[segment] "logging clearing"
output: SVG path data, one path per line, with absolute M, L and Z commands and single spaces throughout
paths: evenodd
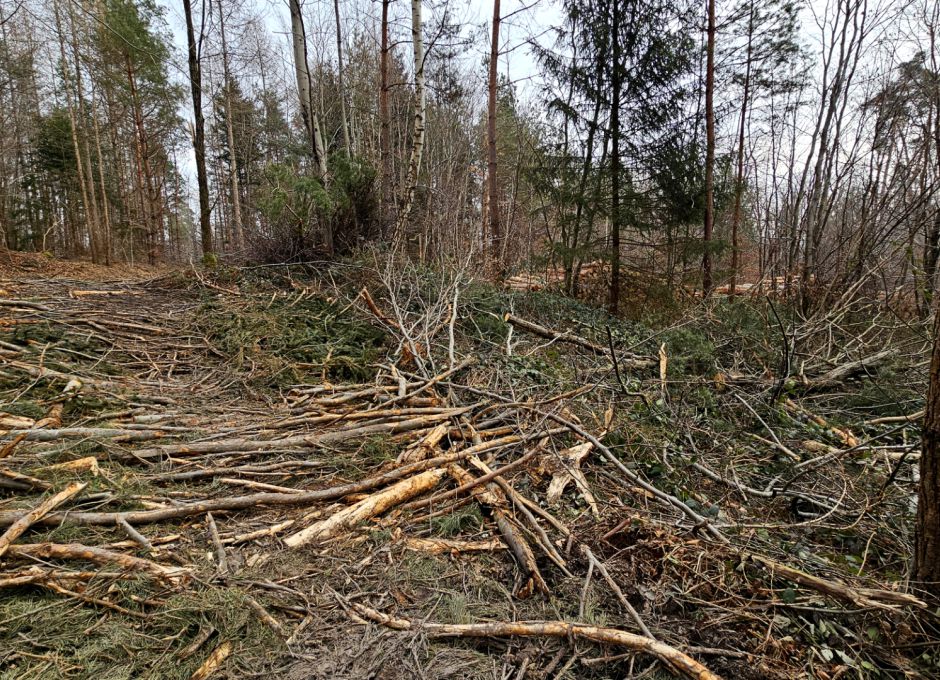
M 925 321 L 898 318 L 859 296 L 804 317 L 797 308 L 762 298 L 699 300 L 677 315 L 627 321 L 551 292 L 520 292 L 472 281 L 466 271 L 435 272 L 373 256 L 322 266 L 195 270 L 79 268 L 42 275 L 11 265 L 0 283 L 0 677 L 376 677 L 657 678 L 932 677 L 939 665 L 933 608 L 911 573 L 920 435 L 931 333 Z

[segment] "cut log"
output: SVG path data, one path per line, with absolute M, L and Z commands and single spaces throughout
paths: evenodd
M 414 497 L 435 487 L 445 475 L 445 471 L 439 467 L 403 480 L 384 490 L 371 495 L 349 507 L 336 513 L 330 517 L 286 538 L 284 542 L 290 547 L 299 547 L 315 541 L 333 537 Z

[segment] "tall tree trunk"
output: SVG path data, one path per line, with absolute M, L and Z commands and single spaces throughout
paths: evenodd
M 742 219 L 742 204 L 744 189 L 744 151 L 747 116 L 750 92 L 753 46 L 754 19 L 755 13 L 754 0 L 751 0 L 749 13 L 745 76 L 743 88 L 738 135 L 737 164 L 731 230 L 731 240 L 732 256 L 729 294 L 732 298 L 736 293 L 736 288 L 740 257 L 739 240 L 739 232 Z
M 112 247 L 112 230 L 109 201 L 106 189 L 102 148 L 98 115 L 97 99 L 93 90 L 92 97 L 92 115 L 94 130 L 96 151 L 98 159 L 98 176 L 101 200 L 101 211 L 104 222 L 103 247 L 105 264 L 111 265 Z
M 151 150 L 146 130 L 142 104 L 137 87 L 135 69 L 129 55 L 125 55 L 125 64 L 131 98 L 133 116 L 135 125 L 139 158 L 139 171 L 142 175 L 141 196 L 146 206 L 145 215 L 145 226 L 147 238 L 147 255 L 149 264 L 155 264 L 157 257 L 156 251 L 159 233 L 162 229 L 162 205 L 151 164 Z
M 203 37 L 204 20 L 201 24 L 198 45 L 195 36 L 191 5 L 191 0 L 183 0 L 183 5 L 187 29 L 189 75 L 195 122 L 193 136 L 200 210 L 199 214 L 200 234 L 204 259 L 210 259 L 213 251 L 208 184 L 205 149 L 205 124 L 202 105 L 201 66 L 201 46 Z M 205 0 L 203 0 L 203 11 L 205 8 Z
M 414 121 L 411 153 L 405 187 L 405 194 L 401 209 L 397 217 L 395 232 L 393 241 L 397 246 L 403 243 L 405 227 L 413 207 L 425 141 L 426 105 L 425 78 L 425 59 L 422 32 L 423 28 L 421 0 L 412 0 L 412 38 L 413 42 L 415 89 L 414 98 Z
M 389 35 L 388 14 L 391 0 L 382 0 L 380 72 L 379 106 L 380 126 L 381 184 L 381 207 L 383 231 L 387 230 L 388 226 L 391 222 L 393 197 L 392 183 L 390 118 L 389 107 Z
M 497 279 L 502 279 L 504 275 L 503 248 L 503 230 L 501 222 L 497 175 L 497 75 L 499 48 L 500 12 L 500 0 L 493 0 L 492 38 L 491 42 L 488 81 L 487 142 L 487 176 L 488 198 L 489 230 L 492 247 L 491 252 L 491 265 Z
M 347 93 L 344 80 L 344 67 L 342 43 L 342 37 L 341 18 L 339 4 L 339 0 L 334 0 L 335 25 L 336 31 L 337 59 L 337 83 L 339 91 L 341 118 L 341 124 L 344 143 L 344 148 L 351 157 L 354 153 L 347 109 Z
M 936 598 L 940 598 L 940 313 L 934 321 L 934 338 L 922 438 L 922 449 L 920 463 L 920 480 L 916 524 L 914 578 Z
M 222 1 L 218 0 L 218 4 L 222 53 L 223 76 L 225 87 L 226 126 L 227 140 L 230 156 L 229 174 L 232 198 L 232 229 L 233 247 L 236 252 L 241 251 L 244 244 L 237 156 L 235 145 L 233 119 L 232 86 L 233 82 L 230 74 L 229 59 Z
M 289 6 L 291 18 L 293 54 L 301 115 L 307 131 L 311 151 L 319 176 L 325 181 L 327 177 L 327 167 L 326 156 L 318 118 L 312 95 L 312 89 L 307 52 L 305 29 L 299 0 L 289 0 Z
M 703 294 L 707 297 L 713 288 L 711 251 L 714 222 L 714 185 L 715 139 L 714 88 L 716 20 L 715 0 L 708 0 L 708 18 L 706 56 L 706 80 L 705 85 L 706 135 L 705 184 L 705 200 L 702 267 L 703 275 Z
M 79 31 L 74 10 L 70 1 L 68 8 L 71 31 L 71 44 L 75 77 L 75 92 L 78 109 L 78 118 L 83 131 L 81 136 L 84 167 L 83 175 L 87 184 L 87 193 L 89 200 L 89 222 L 87 226 L 92 261 L 96 263 L 103 263 L 106 259 L 103 249 L 103 240 L 101 234 L 101 224 L 97 192 L 91 160 L 91 151 L 88 132 L 85 127 L 90 118 L 86 109 L 79 46 Z
M 611 133 L 611 281 L 609 295 L 609 309 L 612 314 L 617 314 L 619 310 L 620 290 L 620 253 L 621 223 L 622 219 L 620 200 L 621 166 L 620 147 L 621 133 L 620 129 L 621 75 L 619 28 L 621 22 L 619 0 L 611 0 L 611 33 L 612 55 L 611 99 L 610 121 Z
M 64 70 L 68 64 L 65 48 L 65 36 L 59 12 L 58 2 L 53 3 L 55 25 L 58 36 L 60 56 L 63 67 L 63 85 L 65 90 L 67 107 L 70 123 L 72 140 L 79 186 L 85 213 L 86 228 L 93 260 L 95 260 L 95 243 L 94 232 L 97 219 L 97 210 L 89 184 L 93 187 L 93 183 L 88 175 L 91 166 L 86 165 L 87 155 L 87 144 L 83 151 L 79 136 L 79 125 L 80 119 L 76 116 L 75 105 L 77 94 L 73 95 Z M 77 232 L 72 244 L 79 244 L 82 239 L 78 237 Z M 76 62 L 75 66 L 76 72 L 80 74 L 80 65 Z

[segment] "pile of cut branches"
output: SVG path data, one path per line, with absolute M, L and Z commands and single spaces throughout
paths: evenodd
M 610 330 L 599 338 L 511 313 L 498 317 L 507 339 L 487 349 L 461 336 L 464 285 L 459 276 L 425 288 L 405 285 L 386 267 L 373 282 L 382 294 L 358 286 L 346 308 L 387 335 L 389 353 L 367 382 L 332 384 L 317 366 L 275 395 L 244 386 L 248 368 L 215 347 L 198 316 L 206 294 L 234 311 L 255 299 L 270 308 L 269 296 L 195 284 L 196 296 L 158 281 L 89 286 L 67 281 L 8 281 L 0 356 L 3 428 L 0 449 L 0 588 L 39 612 L 61 601 L 101 616 L 86 629 L 92 637 L 110 620 L 129 623 L 149 640 L 126 665 L 127 678 L 154 672 L 161 659 L 176 659 L 171 677 L 301 672 L 324 677 L 357 677 L 380 668 L 383 658 L 351 653 L 356 636 L 381 635 L 387 650 L 406 640 L 422 673 L 437 640 L 459 638 L 458 649 L 499 656 L 524 678 L 662 669 L 688 678 L 785 677 L 808 665 L 831 677 L 851 669 L 914 672 L 912 661 L 878 643 L 890 624 L 905 628 L 912 643 L 924 603 L 898 583 L 874 580 L 771 547 L 764 528 L 743 526 L 747 503 L 791 502 L 820 519 L 866 509 L 816 487 L 822 468 L 875 446 L 807 410 L 794 393 L 780 412 L 825 434 L 814 454 L 794 453 L 751 394 L 729 391 L 730 378 L 711 388 L 763 424 L 760 442 L 788 467 L 760 489 L 735 459 L 721 467 L 702 443 L 703 423 L 691 421 L 670 396 L 669 354 L 619 348 Z M 9 614 L 0 618 L 0 670 L 62 672 L 80 659 L 91 669 L 108 666 L 108 659 L 45 639 L 40 617 Z M 519 397 L 495 371 L 502 358 L 555 350 L 568 347 L 571 365 L 601 379 L 579 384 L 560 380 L 555 391 Z M 653 436 L 649 415 L 671 416 L 668 428 L 681 424 L 692 448 L 703 447 L 694 460 L 630 456 L 625 440 Z M 796 642 L 792 630 L 803 623 L 832 628 L 813 645 Z M 181 599 L 211 597 L 219 609 L 180 606 Z M 863 362 L 844 374 L 830 368 L 827 385 L 874 365 Z M 250 619 L 230 620 L 236 599 Z M 654 461 L 675 473 L 650 475 Z

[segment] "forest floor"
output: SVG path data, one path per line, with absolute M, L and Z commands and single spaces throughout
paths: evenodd
M 105 268 L 19 255 L 0 264 L 0 678 L 665 678 L 930 678 L 940 673 L 938 621 L 907 581 L 916 493 L 916 466 L 930 332 L 924 320 L 902 318 L 851 294 L 809 317 L 764 299 L 717 300 L 679 309 L 645 307 L 631 322 L 549 292 L 519 293 L 471 282 L 463 275 L 365 259 L 321 266 L 314 274 L 297 267 L 222 269 L 212 273 L 141 267 Z

